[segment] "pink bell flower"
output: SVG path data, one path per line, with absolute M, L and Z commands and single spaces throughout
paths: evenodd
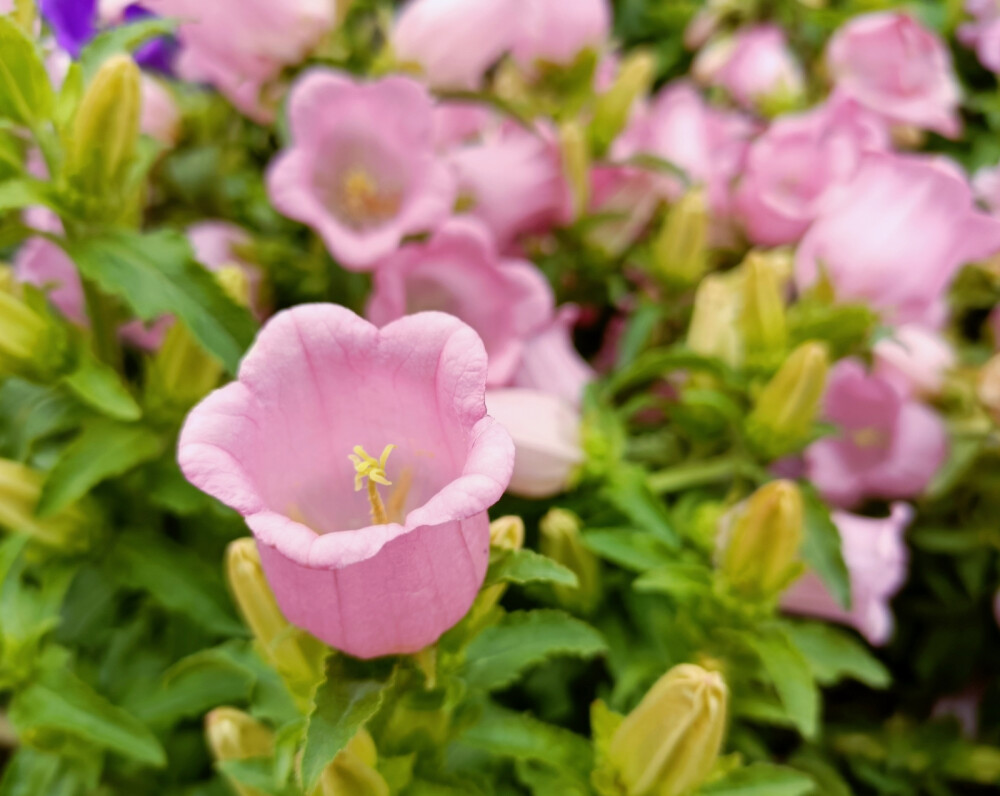
M 894 123 L 928 129 L 953 138 L 960 134 L 962 125 L 958 113 L 960 90 L 948 50 L 941 39 L 906 13 L 887 11 L 853 17 L 832 36 L 827 51 L 827 64 L 838 91 L 855 100 Z
M 868 497 L 890 499 L 915 497 L 923 491 L 944 462 L 948 451 L 948 437 L 942 420 L 932 409 L 918 402 L 903 398 L 885 379 L 867 373 L 859 360 L 841 360 L 830 373 L 824 403 L 824 418 L 838 427 L 836 434 L 813 443 L 805 452 L 808 476 L 826 500 L 839 507 L 851 508 Z
M 536 390 L 516 388 L 510 389 L 488 390 L 486 397 L 488 411 L 510 434 L 514 443 L 515 457 L 509 492 L 522 497 L 537 498 L 551 497 L 567 490 L 574 472 L 584 461 L 581 439 L 581 419 L 579 411 L 574 405 L 558 396 Z
M 721 38 L 709 44 L 698 55 L 691 69 L 700 82 L 723 87 L 731 97 L 745 107 L 752 107 L 770 99 L 793 98 L 801 96 L 804 92 L 805 82 L 801 66 L 790 51 L 783 29 L 774 25 L 758 25 L 738 31 L 733 37 Z
M 575 407 L 581 404 L 585 387 L 596 378 L 596 373 L 575 348 L 572 338 L 572 331 L 579 315 L 579 309 L 573 305 L 562 305 L 551 322 L 526 341 L 519 366 L 512 380 L 512 386 L 536 390 L 558 396 Z
M 457 175 L 460 202 L 469 204 L 469 213 L 484 222 L 493 232 L 501 249 L 506 251 L 520 234 L 546 231 L 552 227 L 568 221 L 572 210 L 572 195 L 563 174 L 561 155 L 553 134 L 543 129 L 531 131 L 517 124 L 509 123 L 485 134 L 479 142 L 452 150 L 447 159 Z
M 507 52 L 513 43 L 521 19 L 512 0 L 476 0 L 472 2 L 456 2 L 452 0 L 410 0 L 399 13 L 392 30 L 390 39 L 396 61 L 404 65 L 413 64 L 419 66 L 426 81 L 435 88 L 474 89 L 480 87 L 485 72 Z
M 836 189 L 849 182 L 861 165 L 864 153 L 889 150 L 890 144 L 888 131 L 878 118 L 854 102 L 846 99 L 841 101 L 832 100 L 806 113 L 780 117 L 751 145 L 742 178 L 736 191 L 735 202 L 736 211 L 750 240 L 757 245 L 774 246 L 793 243 L 799 240 Z
M 587 49 L 600 50 L 607 43 L 611 31 L 612 15 L 609 0 L 523 0 L 519 3 L 510 3 L 509 13 L 518 19 L 519 25 L 514 38 L 512 53 L 515 60 L 525 69 L 531 71 L 538 62 L 565 65 L 571 64 L 582 51 Z
M 181 113 L 171 92 L 161 81 L 147 74 L 142 74 L 141 95 L 142 101 L 140 123 L 141 131 L 165 146 L 172 146 L 176 144 L 181 132 Z
M 891 335 L 878 341 L 874 347 L 875 362 L 874 373 L 895 388 L 902 397 L 935 398 L 942 390 L 947 372 L 956 365 L 956 355 L 951 346 L 935 331 L 922 326 L 908 324 L 896 328 Z
M 995 73 L 1000 73 L 1000 4 L 993 0 L 965 0 L 965 11 L 973 17 L 973 21 L 967 22 L 959 26 L 956 33 L 957 39 L 964 45 L 975 49 L 977 56 L 984 67 Z
M 867 302 L 893 324 L 914 322 L 935 326 L 945 291 L 960 266 L 1000 252 L 1000 221 L 976 209 L 967 179 L 947 161 L 936 158 L 887 154 L 868 154 L 852 181 L 837 193 L 837 201 L 825 207 L 804 236 L 796 252 L 795 281 L 801 290 L 817 281 L 822 268 L 839 300 Z
M 337 3 L 332 0 L 205 0 L 144 0 L 143 5 L 155 13 L 182 21 L 178 33 L 182 48 L 176 69 L 185 80 L 210 82 L 242 112 L 258 122 L 267 123 L 273 120 L 276 108 L 261 94 L 265 85 L 278 77 L 285 68 L 301 63 L 315 46 L 333 29 L 337 19 Z
M 445 311 L 469 324 L 480 335 L 489 357 L 488 383 L 492 386 L 504 385 L 512 378 L 521 361 L 527 340 L 552 321 L 554 298 L 551 288 L 541 272 L 531 263 L 520 260 L 501 259 L 487 230 L 474 220 L 455 218 L 445 224 L 426 242 L 404 246 L 380 263 L 374 277 L 374 288 L 366 312 L 368 319 L 380 326 L 412 313 L 429 310 Z
M 484 399 L 487 368 L 486 351 L 475 332 L 457 319 L 437 312 L 412 315 L 379 329 L 340 306 L 315 303 L 280 312 L 265 325 L 241 366 L 238 380 L 210 394 L 189 415 L 181 433 L 177 459 L 190 482 L 241 513 L 255 536 L 266 576 L 285 618 L 337 649 L 361 658 L 416 652 L 429 645 L 467 612 L 483 580 L 489 557 L 489 507 L 501 496 L 511 477 L 515 452 L 508 433 L 487 414 Z
M 398 76 L 367 83 L 327 70 L 315 69 L 299 80 L 290 94 L 289 115 L 293 144 L 271 164 L 267 179 L 270 198 L 280 213 L 313 227 L 323 239 L 332 255 L 350 270 L 370 270 L 378 260 L 395 250 L 404 236 L 433 228 L 450 213 L 455 198 L 454 179 L 445 164 L 436 158 L 433 148 L 433 103 L 428 91 L 414 80 Z
M 873 645 L 884 645 L 892 636 L 894 621 L 889 602 L 905 582 L 908 568 L 908 554 L 903 535 L 913 516 L 913 508 L 904 503 L 894 503 L 888 517 L 879 519 L 860 516 L 842 511 L 834 511 L 831 516 L 840 533 L 843 555 L 850 577 L 851 608 L 848 612 L 841 608 L 816 574 L 809 572 L 792 585 L 781 599 L 782 608 L 788 612 L 826 619 L 854 627 Z

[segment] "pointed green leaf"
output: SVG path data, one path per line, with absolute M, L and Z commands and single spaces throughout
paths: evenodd
M 490 690 L 504 687 L 515 681 L 522 671 L 553 656 L 564 655 L 591 657 L 601 653 L 607 648 L 604 639 L 596 629 L 564 612 L 555 610 L 536 610 L 507 614 L 498 624 L 488 627 L 470 643 L 461 675 L 471 686 Z
M 121 377 L 115 369 L 95 358 L 88 350 L 81 355 L 74 371 L 63 378 L 63 383 L 83 402 L 109 417 L 124 421 L 138 420 L 143 412 L 125 385 Z
M 586 530 L 583 535 L 584 545 L 597 555 L 621 567 L 638 572 L 645 572 L 677 562 L 675 554 L 657 538 L 645 532 L 622 529 L 609 529 L 607 530 Z
M 824 686 L 833 685 L 850 677 L 874 688 L 886 688 L 891 682 L 891 673 L 868 649 L 863 643 L 845 631 L 827 624 L 817 623 L 789 623 L 784 627 L 794 645 L 803 653 L 819 683 Z
M 0 116 L 28 126 L 34 125 L 36 121 L 46 119 L 51 115 L 54 104 L 54 92 L 47 72 L 36 45 L 9 16 L 0 16 Z
M 120 423 L 109 419 L 98 418 L 85 424 L 82 432 L 64 450 L 45 481 L 37 510 L 39 517 L 50 516 L 81 498 L 97 484 L 108 478 L 123 474 L 134 467 L 159 455 L 165 447 L 165 440 L 161 435 L 144 426 Z
M 248 311 L 234 302 L 205 268 L 195 262 L 188 242 L 179 232 L 166 230 L 145 234 L 119 230 L 101 236 L 63 244 L 84 277 L 97 283 L 106 293 L 120 297 L 142 320 L 149 321 L 166 314 L 175 314 L 207 350 L 221 361 L 230 373 L 234 374 L 242 354 L 255 336 L 255 324 Z
M 819 576 L 839 605 L 847 611 L 850 607 L 851 598 L 850 589 L 850 578 L 842 555 L 840 534 L 830 515 L 829 509 L 812 490 L 804 490 L 805 531 L 801 552 L 806 564 Z
M 110 702 L 65 668 L 55 668 L 44 672 L 41 678 L 17 693 L 11 703 L 9 714 L 12 723 L 21 733 L 29 731 L 47 731 L 67 734 L 149 765 L 159 767 L 165 765 L 166 757 L 160 743 L 147 727 L 129 713 Z
M 522 549 L 515 551 L 506 551 L 492 555 L 485 581 L 486 586 L 502 582 L 522 584 L 533 582 L 548 582 L 575 588 L 578 584 L 577 576 L 570 570 L 552 559 L 528 549 Z
M 723 778 L 701 788 L 698 792 L 698 796 L 803 796 L 815 792 L 815 783 L 809 776 L 795 770 L 769 764 L 759 763 L 735 770 Z
M 306 737 L 302 760 L 302 776 L 308 792 L 314 788 L 324 768 L 375 715 L 381 707 L 386 694 L 395 681 L 395 668 L 380 677 L 373 676 L 359 677 L 341 656 L 334 655 L 328 662 L 326 679 L 318 688 L 306 731 Z
M 804 656 L 779 627 L 772 627 L 746 636 L 746 641 L 758 655 L 769 679 L 774 687 L 787 714 L 804 737 L 811 738 L 815 736 L 818 727 L 820 704 L 819 692 L 808 662 Z

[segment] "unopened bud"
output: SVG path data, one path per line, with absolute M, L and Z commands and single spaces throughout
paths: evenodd
M 742 360 L 742 350 L 737 321 L 739 306 L 739 296 L 735 282 L 730 276 L 709 275 L 700 283 L 695 296 L 693 313 L 688 332 L 687 345 L 691 350 L 703 356 L 716 358 L 731 366 L 738 366 Z
M 489 527 L 490 533 L 490 547 L 498 549 L 512 551 L 520 550 L 523 546 L 525 533 L 525 527 L 523 519 L 516 515 L 506 515 L 491 522 Z
M 323 645 L 304 631 L 291 625 L 282 614 L 265 577 L 256 543 L 252 538 L 243 538 L 231 542 L 226 551 L 226 570 L 228 582 L 241 614 L 252 632 L 264 656 L 275 668 L 285 681 L 293 695 L 301 702 L 308 703 L 313 687 L 321 680 L 324 650 Z
M 560 126 L 560 146 L 563 170 L 573 198 L 573 218 L 579 218 L 587 209 L 589 202 L 590 178 L 590 160 L 589 143 L 582 127 L 578 121 L 567 121 Z
M 271 756 L 274 752 L 274 732 L 268 727 L 243 711 L 230 707 L 219 707 L 206 714 L 205 721 L 206 739 L 213 758 L 219 762 Z M 262 791 L 227 778 L 231 786 L 239 796 L 264 796 Z
M 686 286 L 695 284 L 708 269 L 708 235 L 709 217 L 707 201 L 703 189 L 696 188 L 690 190 L 676 203 L 669 210 L 659 233 L 653 243 L 653 254 L 657 273 L 670 283 Z
M 361 729 L 348 744 L 323 771 L 320 781 L 321 796 L 389 796 L 390 789 L 384 778 L 376 771 L 377 750 L 373 740 L 367 730 Z
M 590 127 L 590 131 L 596 153 L 603 154 L 627 124 L 634 103 L 641 97 L 647 94 L 655 77 L 656 59 L 652 53 L 642 50 L 634 50 L 623 59 L 614 82 L 611 87 L 596 99 Z
M 797 347 L 759 394 L 747 422 L 747 432 L 750 443 L 761 455 L 771 459 L 790 453 L 809 441 L 824 391 L 829 364 L 829 357 L 826 347 L 820 342 L 808 341 Z
M 139 69 L 128 55 L 117 55 L 108 59 L 99 69 L 84 96 L 76 115 L 69 140 L 68 173 L 75 187 L 83 193 L 99 196 L 120 187 L 134 156 L 140 129 L 141 107 L 141 75 Z
M 728 690 L 720 674 L 692 664 L 681 664 L 670 670 L 657 681 L 636 708 L 625 718 L 612 737 L 608 752 L 609 763 L 616 769 L 619 780 L 628 796 L 683 796 L 694 792 L 709 775 L 717 760 L 725 734 Z
M 49 325 L 45 317 L 30 307 L 12 292 L 0 290 L 0 355 L 9 360 L 21 363 L 31 362 L 46 345 Z
M 591 612 L 600 600 L 602 588 L 600 563 L 596 556 L 584 546 L 581 534 L 581 520 L 570 511 L 556 508 L 549 511 L 540 521 L 540 550 L 545 555 L 566 567 L 576 574 L 578 582 L 577 587 L 563 586 L 553 586 L 557 599 L 566 607 L 584 614 Z
M 790 584 L 801 571 L 799 549 L 803 535 L 803 504 L 801 492 L 794 482 L 779 479 L 762 486 L 744 502 L 722 542 L 722 570 L 729 584 L 736 590 L 748 596 L 766 598 L 775 596 Z
M 49 516 L 42 518 L 35 516 L 45 478 L 44 474 L 15 461 L 0 459 L 0 526 L 14 532 L 26 533 L 37 541 L 52 548 L 66 552 L 75 552 L 87 548 L 91 537 L 89 530 L 93 520 L 83 503 L 73 504 Z
M 742 276 L 742 297 L 739 319 L 744 345 L 745 361 L 751 366 L 771 367 L 782 359 L 787 343 L 787 331 L 784 300 L 780 275 L 768 260 L 766 254 L 751 251 L 741 266 Z

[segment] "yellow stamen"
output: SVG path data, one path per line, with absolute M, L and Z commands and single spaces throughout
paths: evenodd
M 349 169 L 342 179 L 340 189 L 340 203 L 344 213 L 349 221 L 356 224 L 362 224 L 381 221 L 395 214 L 399 208 L 400 198 L 398 194 L 384 189 L 365 169 L 356 166 Z
M 396 446 L 390 443 L 383 450 L 380 458 L 376 459 L 366 452 L 362 446 L 358 445 L 353 448 L 354 453 L 347 456 L 355 465 L 355 491 L 360 491 L 365 480 L 367 478 L 368 493 L 373 521 L 377 524 L 386 524 L 389 520 L 385 507 L 377 490 L 376 484 L 390 486 L 392 482 L 388 480 L 385 470 L 386 463 L 389 455 Z

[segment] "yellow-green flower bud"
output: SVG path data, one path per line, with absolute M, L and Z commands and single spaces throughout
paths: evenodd
M 738 282 L 728 275 L 708 275 L 700 284 L 696 292 L 692 317 L 688 330 L 687 345 L 693 351 L 703 356 L 716 358 L 733 367 L 740 365 L 742 360 L 742 345 L 737 322 L 739 303 Z
M 773 367 L 784 355 L 787 342 L 787 332 L 785 308 L 780 275 L 768 260 L 767 254 L 752 251 L 744 261 L 740 269 L 742 273 L 741 286 L 742 299 L 739 316 L 740 330 L 742 334 L 745 360 L 751 366 Z
M 230 707 L 219 707 L 206 714 L 205 721 L 206 739 L 213 758 L 219 762 L 271 756 L 274 752 L 274 732 L 268 727 L 243 711 Z M 229 782 L 239 796 L 264 796 L 262 791 L 230 779 Z
M 140 129 L 141 99 L 141 73 L 134 62 L 128 55 L 117 55 L 108 59 L 99 69 L 81 101 L 68 140 L 67 173 L 74 187 L 86 196 L 100 196 L 119 189 L 134 157 Z
M 720 674 L 692 664 L 681 664 L 670 670 L 657 681 L 636 708 L 625 718 L 612 737 L 608 752 L 608 758 L 628 796 L 684 796 L 693 792 L 708 777 L 718 757 L 725 733 L 728 690 Z
M 598 154 L 605 152 L 612 142 L 625 127 L 635 101 L 648 93 L 655 76 L 656 58 L 651 52 L 636 49 L 623 59 L 614 82 L 608 90 L 599 96 L 595 102 L 590 131 L 595 150 Z
M 540 520 L 540 549 L 542 553 L 574 572 L 578 580 L 578 587 L 562 586 L 553 587 L 557 598 L 566 608 L 583 613 L 589 613 L 599 602 L 602 590 L 600 562 L 594 554 L 584 546 L 581 535 L 581 520 L 570 511 L 556 508 L 551 510 Z
M 583 128 L 579 122 L 574 120 L 563 123 L 560 127 L 560 146 L 563 168 L 573 201 L 573 218 L 579 218 L 588 209 L 590 184 L 590 159 L 589 144 Z
M 0 459 L 0 526 L 14 532 L 26 533 L 36 540 L 54 549 L 70 552 L 86 549 L 91 539 L 90 528 L 93 520 L 83 503 L 73 504 L 50 516 L 40 518 L 35 515 L 45 479 L 44 474 L 15 461 Z
M 656 272 L 669 283 L 685 286 L 695 284 L 704 274 L 708 267 L 708 237 L 709 215 L 707 201 L 703 189 L 695 188 L 690 190 L 670 208 L 653 244 L 653 254 Z
M 30 362 L 46 344 L 48 336 L 48 324 L 46 319 L 11 292 L 0 290 L 0 355 L 9 360 L 17 362 Z
M 251 538 L 241 538 L 229 544 L 226 553 L 226 572 L 229 585 L 242 616 L 253 633 L 265 660 L 269 661 L 284 679 L 290 690 L 300 703 L 308 704 L 313 687 L 321 680 L 325 649 L 321 643 L 304 631 L 289 624 L 281 612 L 265 577 L 255 541 Z
M 490 533 L 490 547 L 498 549 L 512 551 L 520 550 L 523 546 L 525 533 L 525 527 L 523 519 L 516 515 L 506 515 L 491 522 L 489 527 Z
M 377 750 L 373 740 L 367 730 L 361 729 L 348 744 L 323 771 L 320 781 L 320 791 L 323 796 L 389 796 L 391 790 L 385 780 L 376 769 L 377 759 Z
M 797 347 L 759 394 L 747 422 L 747 432 L 750 443 L 761 455 L 771 459 L 793 452 L 809 440 L 824 391 L 829 364 L 829 356 L 826 346 L 816 341 L 808 341 Z
M 801 571 L 799 550 L 803 535 L 804 513 L 801 491 L 793 481 L 779 480 L 766 484 L 751 495 L 740 508 L 730 527 L 722 540 L 722 570 L 728 582 L 734 589 L 747 596 L 766 598 L 774 597 L 790 584 Z

